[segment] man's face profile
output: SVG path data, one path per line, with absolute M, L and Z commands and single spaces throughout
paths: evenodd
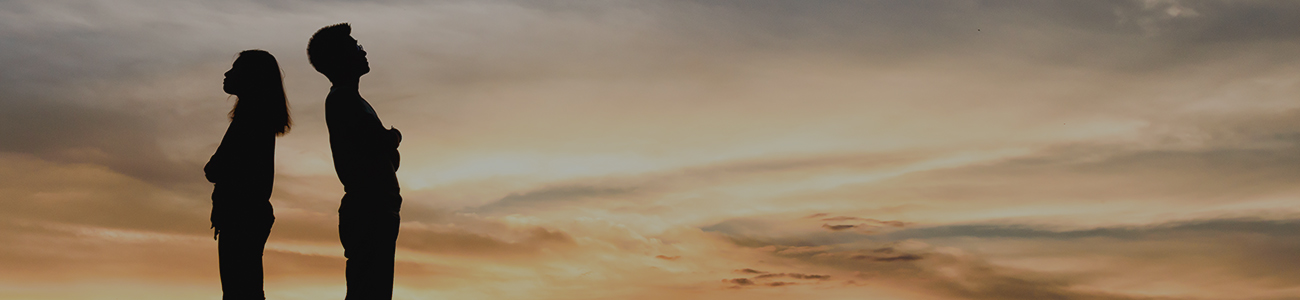
M 370 69 L 363 46 L 358 43 L 355 39 L 350 39 L 354 47 L 355 51 L 352 51 L 350 55 L 347 55 L 345 64 L 350 68 L 348 69 L 355 71 L 357 76 L 363 75 L 368 73 Z

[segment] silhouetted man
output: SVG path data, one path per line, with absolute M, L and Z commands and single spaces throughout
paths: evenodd
M 332 86 L 326 100 L 326 119 L 336 172 L 346 191 L 339 210 L 339 232 L 346 259 L 347 300 L 392 299 L 395 242 L 398 235 L 401 200 L 396 174 L 399 158 L 397 150 L 402 135 L 395 128 L 385 129 L 371 106 L 358 93 L 359 78 L 370 70 L 364 49 L 350 35 L 351 27 L 344 23 L 321 28 L 310 40 L 307 51 L 311 64 L 331 81 Z

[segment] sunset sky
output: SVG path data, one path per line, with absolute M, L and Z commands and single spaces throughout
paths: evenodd
M 1085 1 L 793 1 L 616 0 L 602 1 L 0 0 L 0 299 L 221 299 L 216 246 L 208 220 L 212 187 L 201 170 L 220 142 L 234 98 L 221 91 L 222 76 L 242 49 L 264 49 L 278 57 L 295 126 L 276 143 L 275 222 L 265 253 L 267 299 L 343 299 L 345 265 L 336 230 L 342 187 L 333 170 L 323 110 L 329 82 L 306 62 L 306 41 L 319 27 L 348 21 L 372 64 L 359 89 L 385 123 L 402 130 L 402 221 L 397 254 L 395 299 L 844 299 L 952 300 L 959 299 L 1221 299 L 1264 300 L 1300 299 L 1300 1 L 1089 0 Z

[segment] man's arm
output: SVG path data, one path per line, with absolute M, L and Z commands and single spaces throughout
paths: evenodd
M 341 176 L 348 176 L 395 171 L 398 164 L 396 148 L 402 138 L 399 130 L 384 128 L 380 120 L 368 103 L 357 95 L 338 94 L 326 101 L 326 118 L 330 133 L 331 147 L 335 155 L 335 165 Z M 387 161 L 391 166 L 380 166 L 375 164 Z
M 363 99 L 358 98 L 360 107 L 358 119 L 364 124 L 359 124 L 360 134 L 364 134 L 368 144 L 373 145 L 382 149 L 389 149 L 396 148 L 401 140 L 401 133 L 394 128 L 385 128 L 377 113 L 369 103 Z

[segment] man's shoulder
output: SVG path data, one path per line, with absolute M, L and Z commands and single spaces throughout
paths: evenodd
M 360 95 L 354 91 L 345 91 L 332 89 L 326 98 L 325 103 L 328 113 L 329 107 L 337 107 L 337 110 L 349 110 L 358 103 L 362 101 Z

